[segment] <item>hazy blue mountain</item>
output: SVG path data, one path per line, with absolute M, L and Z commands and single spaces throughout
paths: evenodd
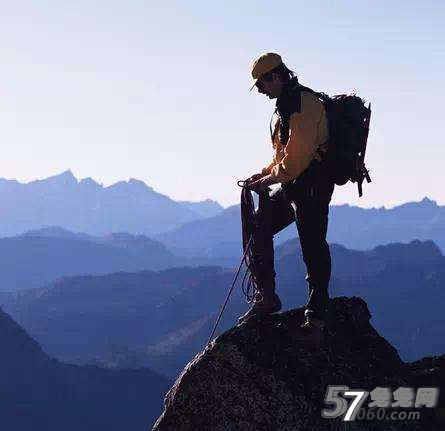
M 240 251 L 241 243 L 241 230 L 240 209 L 240 205 L 235 205 L 225 209 L 225 210 L 216 216 L 187 223 L 169 232 L 154 237 L 162 242 L 171 250 L 178 254 L 190 256 L 200 257 L 204 259 L 213 256 L 219 257 L 218 252 L 220 244 L 230 244 L 228 252 L 232 256 L 238 256 Z M 223 247 L 226 252 L 228 247 Z
M 217 314 L 233 278 L 233 270 L 214 267 L 176 268 L 155 272 L 123 273 L 104 276 L 67 278 L 46 288 L 23 292 L 14 297 L 2 296 L 4 307 L 39 341 L 50 354 L 66 360 L 93 361 L 114 366 L 120 363 L 145 365 L 163 373 L 174 375 L 205 343 Z M 443 337 L 445 297 L 445 258 L 433 241 L 422 242 L 417 240 L 407 244 L 392 244 L 365 251 L 350 250 L 341 245 L 331 244 L 333 270 L 330 291 L 332 296 L 359 296 L 365 299 L 373 315 L 373 324 L 385 333 L 404 358 L 411 360 L 421 356 L 439 354 L 445 350 L 445 341 Z M 307 288 L 304 280 L 305 270 L 298 241 L 294 239 L 276 248 L 277 289 L 285 309 L 303 305 L 307 298 Z M 230 328 L 247 307 L 239 285 L 235 290 L 220 326 L 221 330 Z
M 124 233 L 116 233 L 101 237 L 95 237 L 84 234 L 71 232 L 61 228 L 52 227 L 28 232 L 20 236 L 8 238 L 0 238 L 0 259 L 2 266 L 0 273 L 0 291 L 10 291 L 41 287 L 61 277 L 89 274 L 104 274 L 122 271 L 140 271 L 146 269 L 156 270 L 185 264 L 186 259 L 178 258 L 166 249 L 164 245 L 143 235 L 136 236 Z
M 198 214 L 203 218 L 215 216 L 222 212 L 224 208 L 216 201 L 209 199 L 197 202 L 187 201 L 177 201 L 181 204 L 192 210 L 194 212 Z
M 421 242 L 416 240 L 408 244 L 392 244 L 388 246 L 381 246 L 369 251 L 355 251 L 336 244 L 331 245 L 333 269 L 330 291 L 331 297 L 358 295 L 366 300 L 373 316 L 373 323 L 396 347 L 404 359 L 413 360 L 425 355 L 441 354 L 445 349 L 443 334 L 445 326 L 445 317 L 442 310 L 445 305 L 445 258 L 433 242 Z M 210 332 L 223 298 L 218 301 L 215 297 L 212 308 L 210 303 L 202 313 L 186 326 L 171 331 L 160 341 L 151 345 L 144 350 L 148 357 L 147 362 L 156 369 L 174 375 L 205 343 Z M 277 248 L 276 258 L 277 282 L 277 290 L 283 302 L 284 309 L 294 308 L 305 304 L 307 299 L 307 288 L 304 278 L 306 272 L 298 240 L 288 242 Z M 221 323 L 221 330 L 230 328 L 236 322 L 236 318 L 247 309 L 246 305 L 238 287 L 229 304 Z M 178 308 L 184 304 L 192 304 L 194 299 L 208 296 L 208 286 L 200 285 L 200 289 L 182 291 L 182 299 L 176 301 L 180 306 L 167 312 L 171 317 L 180 312 Z M 228 281 L 225 288 L 226 292 L 230 284 Z M 189 332 L 185 338 L 184 329 Z M 219 295 L 224 298 L 225 292 Z
M 2 300 L 5 309 L 41 343 L 49 354 L 61 358 L 84 357 L 111 347 L 121 347 L 138 348 L 143 345 L 161 341 L 165 334 L 201 317 L 207 310 L 206 298 L 218 300 L 233 272 L 216 267 L 198 268 L 178 267 L 157 272 L 149 271 L 92 276 L 72 277 L 61 280 L 45 288 L 23 291 L 13 295 L 4 295 Z M 195 289 L 198 293 L 203 285 L 207 287 L 207 293 L 190 299 L 188 303 L 183 302 L 184 292 Z
M 146 430 L 159 414 L 162 407 L 162 398 L 171 383 L 168 379 L 148 369 L 128 370 L 109 370 L 91 366 L 79 366 L 65 364 L 50 358 L 32 338 L 8 315 L 0 309 L 0 343 L 2 350 L 0 357 L 0 416 L 2 429 L 10 431 L 58 431 L 62 429 L 68 431 L 86 430 L 107 431 L 120 431 L 124 429 L 139 430 Z
M 209 203 L 196 203 L 196 211 L 191 209 L 192 205 L 181 204 L 155 191 L 143 182 L 135 179 L 121 181 L 106 187 L 89 178 L 78 181 L 69 170 L 59 175 L 26 183 L 21 183 L 15 180 L 0 179 L 0 200 L 2 204 L 0 214 L 0 236 L 12 236 L 28 230 L 50 226 L 60 226 L 72 231 L 96 235 L 103 235 L 112 232 L 125 232 L 151 235 L 173 229 L 186 222 L 201 218 L 201 212 L 208 211 Z
M 348 205 L 331 205 L 330 210 L 328 237 L 329 242 L 343 245 L 351 249 L 364 250 L 395 242 L 408 242 L 416 239 L 425 240 L 434 240 L 441 250 L 445 252 L 445 206 L 441 206 L 425 197 L 421 202 L 410 202 L 390 209 L 378 208 L 367 209 Z M 236 264 L 241 250 L 241 232 L 240 205 L 235 205 L 226 209 L 218 215 L 211 218 L 189 222 L 171 231 L 155 236 L 170 249 L 178 254 L 196 257 L 210 264 Z M 297 238 L 297 227 L 293 224 L 276 236 L 276 243 L 280 244 L 289 239 Z
M 408 242 L 415 239 L 426 240 L 433 240 L 445 252 L 445 206 L 439 206 L 436 202 L 425 197 L 424 199 L 418 202 L 409 202 L 389 209 L 381 208 L 364 209 L 347 205 L 333 206 L 330 220 L 331 224 L 329 237 L 331 242 L 340 243 L 349 248 L 360 249 L 366 249 L 395 242 Z
M 50 226 L 38 229 L 34 229 L 27 231 L 17 236 L 24 237 L 37 237 L 56 238 L 60 239 L 81 240 L 85 240 L 95 242 L 99 242 L 99 237 L 97 237 L 83 233 L 70 231 L 62 227 L 58 226 Z

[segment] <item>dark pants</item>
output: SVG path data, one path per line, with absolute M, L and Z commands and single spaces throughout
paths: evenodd
M 262 217 L 263 221 L 270 220 L 270 225 L 263 230 L 266 233 L 260 242 L 262 250 L 256 250 L 264 256 L 267 268 L 263 268 L 263 272 L 275 277 L 274 261 L 273 236 L 293 222 L 296 222 L 304 261 L 307 269 L 306 280 L 308 284 L 309 299 L 306 305 L 305 315 L 321 319 L 325 317 L 326 309 L 329 298 L 328 289 L 331 272 L 331 259 L 329 247 L 326 238 L 328 223 L 329 204 L 334 190 L 334 183 L 326 176 L 325 171 L 319 163 L 314 161 L 306 171 L 295 180 L 282 186 L 271 193 L 268 199 L 260 199 L 260 205 L 258 212 L 264 211 L 268 218 Z

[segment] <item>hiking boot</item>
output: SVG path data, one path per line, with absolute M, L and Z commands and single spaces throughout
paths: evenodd
M 290 334 L 292 338 L 299 342 L 315 345 L 319 345 L 323 339 L 324 335 L 324 328 L 325 324 L 324 320 L 314 318 L 308 316 L 303 324 L 296 328 L 289 329 Z
M 282 306 L 281 301 L 277 294 L 275 293 L 271 296 L 266 296 L 263 298 L 261 294 L 257 294 L 253 301 L 252 307 L 243 315 L 238 319 L 238 323 L 241 323 L 254 316 L 265 315 L 274 313 L 280 311 Z

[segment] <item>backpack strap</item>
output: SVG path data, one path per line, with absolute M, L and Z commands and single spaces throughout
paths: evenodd
M 276 107 L 273 112 L 270 120 L 269 127 L 271 139 L 272 144 L 274 141 L 277 130 L 277 127 L 273 128 L 275 129 L 273 131 L 272 124 L 273 120 L 275 115 L 278 115 L 278 108 Z
M 317 92 L 310 88 L 302 85 L 299 85 L 299 91 L 305 91 L 309 92 L 314 95 L 320 99 L 324 102 L 327 102 L 331 100 L 331 98 L 326 94 L 322 92 Z
M 280 141 L 283 146 L 286 145 L 289 134 L 289 120 L 291 115 L 295 112 L 300 112 L 301 108 L 301 103 L 300 86 L 297 80 L 291 80 L 286 86 L 283 91 L 283 93 L 277 100 L 275 111 L 278 115 L 280 120 Z

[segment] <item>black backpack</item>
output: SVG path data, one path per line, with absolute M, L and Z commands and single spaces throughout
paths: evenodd
M 329 132 L 329 139 L 326 153 L 318 151 L 333 182 L 338 185 L 342 185 L 350 181 L 357 184 L 359 196 L 362 197 L 362 184 L 365 178 L 369 184 L 371 180 L 364 162 L 371 115 L 371 103 L 366 108 L 364 100 L 354 94 L 349 95 L 343 94 L 330 97 L 324 93 L 315 91 L 298 83 L 291 89 L 292 98 L 302 91 L 307 91 L 313 94 L 323 102 L 326 110 Z

